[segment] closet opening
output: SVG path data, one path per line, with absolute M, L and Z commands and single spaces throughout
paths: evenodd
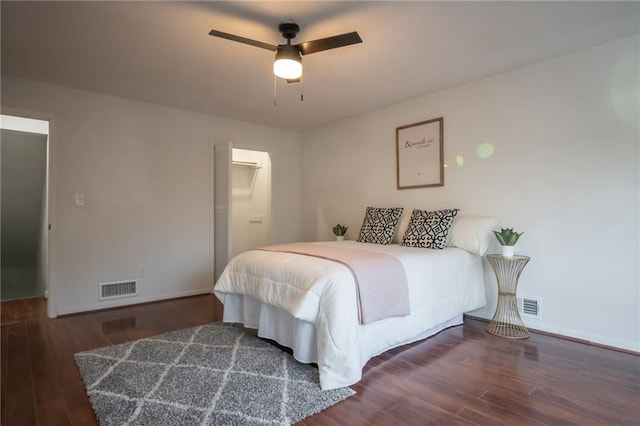
M 247 250 L 269 244 L 271 237 L 271 162 L 269 153 L 265 152 L 233 148 L 232 153 L 232 201 L 231 220 L 232 224 L 231 253 L 234 256 Z

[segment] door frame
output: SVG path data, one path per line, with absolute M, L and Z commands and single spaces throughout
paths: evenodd
M 49 126 L 46 149 L 45 198 L 45 220 L 48 225 L 48 229 L 46 237 L 44 268 L 45 292 L 45 296 L 47 299 L 47 316 L 50 318 L 57 318 L 57 305 L 55 301 L 56 294 L 54 280 L 51 280 L 55 255 L 56 213 L 55 159 L 55 144 L 56 120 L 54 115 L 49 113 L 17 107 L 1 105 L 0 111 L 3 115 L 7 115 L 44 121 L 48 121 Z
M 232 186 L 231 171 L 232 161 L 233 141 L 229 140 L 215 140 L 211 142 L 213 154 L 212 156 L 213 168 L 212 191 L 213 195 L 212 206 L 213 211 L 212 218 L 212 225 L 213 236 L 212 240 L 213 250 L 213 277 L 214 285 L 222 271 L 231 257 L 232 231 L 231 216 L 232 218 Z M 216 165 L 223 166 L 225 167 L 216 167 Z

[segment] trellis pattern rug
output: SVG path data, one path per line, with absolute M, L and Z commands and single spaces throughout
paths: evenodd
M 317 369 L 297 362 L 286 352 L 231 325 L 220 323 L 206 325 L 167 333 L 149 338 L 75 354 L 75 359 L 100 425 L 262 425 L 269 424 L 286 425 L 299 421 L 355 394 L 349 387 L 324 392 L 320 389 Z

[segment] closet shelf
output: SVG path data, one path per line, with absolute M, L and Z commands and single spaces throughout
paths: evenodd
M 231 162 L 233 163 L 231 164 L 236 165 L 250 167 L 252 168 L 259 169 L 262 167 L 261 165 L 255 162 L 237 161 L 235 160 Z

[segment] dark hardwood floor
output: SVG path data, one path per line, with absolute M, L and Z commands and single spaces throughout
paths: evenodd
M 389 351 L 373 359 L 366 365 L 361 382 L 353 386 L 357 395 L 301 422 L 305 425 L 441 425 L 466 424 L 629 425 L 640 425 L 640 357 L 535 333 L 527 340 L 516 341 L 499 338 L 483 331 L 487 323 L 467 318 L 463 326 L 451 328 L 427 340 Z M 222 307 L 212 294 L 55 319 L 46 318 L 46 303 L 42 298 L 1 303 L 1 425 L 92 425 L 96 422 L 73 358 L 73 353 L 219 320 Z

